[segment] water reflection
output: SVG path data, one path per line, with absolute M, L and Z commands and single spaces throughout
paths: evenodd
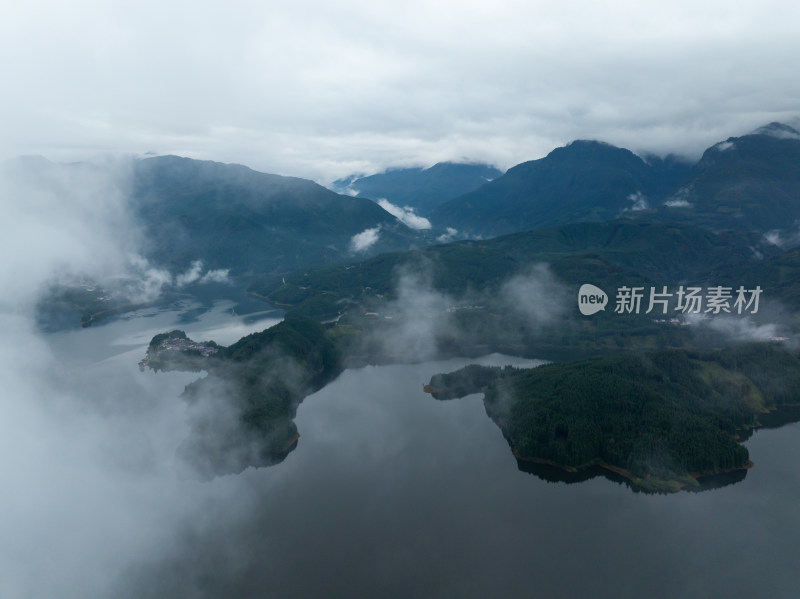
M 793 458 L 800 453 L 800 424 L 756 432 L 746 443 L 756 465 L 741 482 L 710 493 L 657 496 L 636 494 L 602 476 L 575 485 L 524 476 L 497 427 L 488 419 L 478 394 L 453 402 L 436 402 L 421 389 L 434 373 L 455 370 L 469 361 L 451 360 L 435 363 L 360 368 L 347 371 L 299 405 L 296 421 L 302 435 L 295 450 L 276 468 L 253 469 L 208 481 L 156 479 L 132 505 L 159 514 L 143 520 L 158 522 L 157 542 L 134 556 L 127 552 L 116 590 L 108 595 L 122 598 L 303 597 L 445 597 L 478 598 L 493 596 L 580 597 L 630 599 L 645 597 L 748 597 L 794 598 L 800 583 L 795 557 L 800 554 L 800 475 Z M 193 376 L 180 373 L 138 373 L 136 364 L 152 334 L 174 328 L 177 314 L 164 312 L 142 319 L 121 320 L 53 341 L 65 361 L 75 366 L 89 359 L 109 380 L 106 396 L 114 400 L 160 405 L 170 403 L 185 411 L 177 395 Z M 189 336 L 239 321 L 227 313 L 211 311 L 200 316 Z M 165 425 L 163 445 L 174 438 L 173 451 L 184 434 L 179 413 Z M 132 494 L 141 484 L 138 478 L 126 491 Z M 130 390 L 153 396 L 149 403 Z M 500 356 L 485 359 L 499 366 Z M 141 429 L 153 430 L 149 418 Z M 113 387 L 114 376 L 125 389 Z M 127 510 L 113 521 L 125 521 Z
M 627 478 L 617 473 L 598 466 L 592 466 L 576 472 L 570 472 L 552 465 L 536 463 L 528 460 L 516 459 L 518 469 L 522 472 L 533 475 L 544 481 L 571 484 L 583 483 L 595 477 L 602 477 L 608 480 L 627 487 L 635 493 L 654 494 L 664 494 L 657 491 L 648 490 L 634 484 Z M 749 470 L 744 469 L 714 475 L 699 477 L 697 486 L 685 486 L 684 490 L 692 492 L 700 492 L 714 490 L 738 483 L 745 479 Z

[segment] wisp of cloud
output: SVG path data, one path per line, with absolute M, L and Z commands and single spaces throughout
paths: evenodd
M 186 432 L 184 408 L 176 397 L 175 384 L 143 377 L 133 368 L 118 368 L 111 357 L 89 364 L 68 358 L 69 347 L 58 352 L 53 343 L 68 337 L 48 337 L 36 330 L 34 307 L 47 282 L 69 271 L 99 278 L 125 272 L 127 257 L 135 248 L 135 225 L 128 217 L 125 192 L 126 168 L 123 163 L 102 168 L 40 164 L 38 176 L 23 164 L 5 164 L 0 179 L 0 193 L 4 215 L 0 247 L 7 258 L 0 263 L 0 327 L 0 380 L 4 381 L 0 402 L 0 469 L 4 477 L 0 506 L 0 596 L 79 599 L 119 596 L 115 589 L 127 570 L 168 550 L 176 528 L 189 517 L 200 517 L 197 509 L 215 490 L 180 478 L 174 452 Z M 92 329 L 75 334 L 103 333 Z

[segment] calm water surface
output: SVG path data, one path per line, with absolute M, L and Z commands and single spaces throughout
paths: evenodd
M 346 371 L 334 382 L 302 402 L 296 420 L 301 436 L 298 446 L 282 464 L 204 483 L 183 479 L 177 467 L 175 483 L 188 502 L 199 493 L 209 496 L 202 521 L 183 522 L 171 532 L 168 550 L 127 568 L 120 580 L 119 596 L 142 597 L 631 597 L 800 597 L 800 468 L 800 425 L 756 432 L 746 443 L 756 465 L 740 483 L 702 493 L 645 495 L 601 477 L 578 484 L 550 483 L 520 471 L 499 430 L 484 413 L 480 395 L 441 403 L 421 391 L 433 373 L 455 369 L 469 362 L 458 359 L 426 364 L 370 367 Z M 177 395 L 197 374 L 139 372 L 136 365 L 153 333 L 180 327 L 195 339 L 214 339 L 224 344 L 277 321 L 279 314 L 265 314 L 245 319 L 232 315 L 226 303 L 209 310 L 178 310 L 143 313 L 98 328 L 52 335 L 51 346 L 78 367 L 99 373 L 136 372 L 138 391 L 180 405 Z M 525 363 L 495 355 L 484 358 L 484 363 Z

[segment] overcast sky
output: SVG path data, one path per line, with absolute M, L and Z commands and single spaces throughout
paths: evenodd
M 0 12 L 0 71 L 2 75 L 0 157 L 38 153 L 54 160 L 86 159 L 105 152 L 174 154 L 244 164 L 264 171 L 308 177 L 323 182 L 354 172 L 374 173 L 388 166 L 432 164 L 441 160 L 484 160 L 504 168 L 542 155 L 576 138 L 600 139 L 638 151 L 700 153 L 706 146 L 774 120 L 791 120 L 800 116 L 800 83 L 795 62 L 800 54 L 800 2 L 775 0 L 638 2 L 628 1 L 433 1 L 318 0 L 217 2 L 76 0 L 72 2 L 5 3 Z

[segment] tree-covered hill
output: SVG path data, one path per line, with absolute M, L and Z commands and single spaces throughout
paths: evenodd
M 148 242 L 147 255 L 154 263 L 184 270 L 195 260 L 201 260 L 210 269 L 228 268 L 235 274 L 282 272 L 310 265 L 340 261 L 352 256 L 350 244 L 353 236 L 372 228 L 380 232 L 378 239 L 366 255 L 388 250 L 409 248 L 416 240 L 415 234 L 374 203 L 364 199 L 338 195 L 312 181 L 257 172 L 243 166 L 195 160 L 174 156 L 163 156 L 141 160 L 134 164 L 132 188 L 134 210 L 141 223 Z
M 672 285 L 681 283 L 704 284 L 713 270 L 724 270 L 731 275 L 748 264 L 757 269 L 765 252 L 778 252 L 778 248 L 763 244 L 757 236 L 740 233 L 716 233 L 695 226 L 651 223 L 622 219 L 603 223 L 578 223 L 544 230 L 513 234 L 488 240 L 474 240 L 427 247 L 415 251 L 384 254 L 362 262 L 321 267 L 278 277 L 267 277 L 255 279 L 249 290 L 266 300 L 311 316 L 331 317 L 343 311 L 349 302 L 373 303 L 376 297 L 393 295 L 399 272 L 428 272 L 431 289 L 455 296 L 477 294 L 483 297 L 496 295 L 498 290 L 510 277 L 523 274 L 534 265 L 547 264 L 555 277 L 576 291 L 582 283 L 590 282 L 611 289 L 623 284 Z
M 580 361 L 546 365 L 534 369 L 490 368 L 472 365 L 453 373 L 434 375 L 427 388 L 436 398 L 445 399 L 483 391 L 487 413 L 501 429 L 519 460 L 554 464 L 572 472 L 599 465 L 626 476 L 639 489 L 674 492 L 683 486 L 695 486 L 697 478 L 750 466 L 747 449 L 739 443 L 740 430 L 757 425 L 759 415 L 783 405 L 800 403 L 800 358 L 776 344 L 750 344 L 713 352 L 663 351 L 644 354 L 626 353 L 596 357 Z

